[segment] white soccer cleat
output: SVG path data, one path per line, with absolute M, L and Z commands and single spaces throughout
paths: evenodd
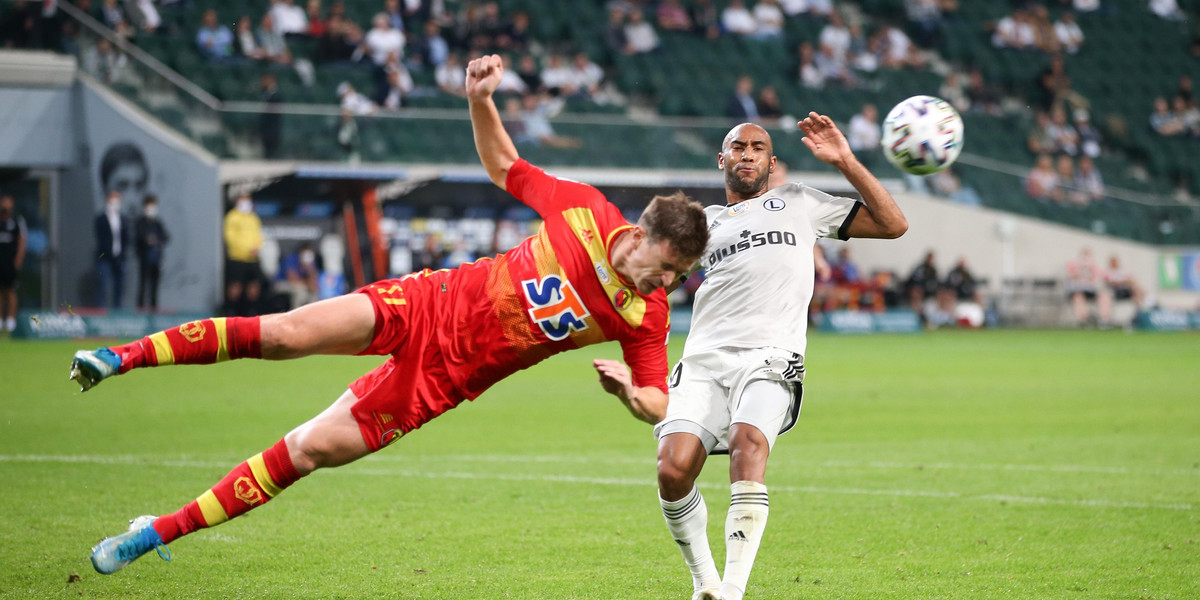
M 696 591 L 692 597 L 692 600 L 724 600 L 720 594 L 719 590 L 708 588 Z
M 122 534 L 104 539 L 92 549 L 91 560 L 96 571 L 102 574 L 111 574 L 123 568 L 152 549 L 156 549 L 161 558 L 169 562 L 171 558 L 171 553 L 151 524 L 157 518 L 151 514 L 131 520 L 128 531 Z
M 81 385 L 81 391 L 85 392 L 99 384 L 102 380 L 117 374 L 121 364 L 121 358 L 108 348 L 100 348 L 94 351 L 84 350 L 77 351 L 73 358 L 69 375 L 69 379 L 75 381 Z

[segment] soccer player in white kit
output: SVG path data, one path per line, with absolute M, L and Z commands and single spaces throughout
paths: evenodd
M 862 201 L 835 197 L 799 183 L 787 183 L 768 190 L 767 181 L 776 164 L 769 135 L 760 126 L 746 122 L 731 129 L 723 142 L 717 165 L 725 171 L 727 206 L 707 206 L 710 240 L 698 267 L 706 269 L 706 279 L 696 293 L 691 328 L 682 357 L 670 375 L 667 417 L 654 428 L 659 441 L 658 472 L 660 502 L 670 532 L 691 572 L 695 599 L 742 600 L 768 517 L 768 496 L 765 481 L 766 460 L 777 436 L 794 426 L 800 411 L 808 309 L 814 286 L 813 246 L 818 238 L 897 238 L 907 230 L 907 221 L 886 189 L 855 157 L 842 133 L 829 117 L 814 112 L 798 124 L 805 135 L 801 142 L 819 159 L 837 168 L 862 197 Z M 718 574 L 706 536 L 707 510 L 695 482 L 710 452 L 730 453 L 731 502 L 725 526 L 726 556 L 724 579 Z

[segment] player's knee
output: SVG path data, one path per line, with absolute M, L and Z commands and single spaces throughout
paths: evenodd
M 660 490 L 666 500 L 674 500 L 681 498 L 689 492 L 693 486 L 695 477 L 684 463 L 660 455 L 658 461 L 658 480 Z

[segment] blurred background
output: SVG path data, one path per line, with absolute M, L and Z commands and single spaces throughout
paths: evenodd
M 721 139 L 733 124 L 754 120 L 769 129 L 787 177 L 835 194 L 855 196 L 853 188 L 804 149 L 794 122 L 812 109 L 833 116 L 865 162 L 896 196 L 912 226 L 900 241 L 825 241 L 811 320 L 830 331 L 884 331 L 981 326 L 1200 329 L 1200 109 L 1191 83 L 1200 77 L 1200 0 L 1045 0 L 1032 2 L 931 0 L 632 0 L 592 1 L 520 0 L 0 0 L 0 268 L 4 327 L 19 337 L 136 336 L 200 315 L 276 312 L 418 269 L 448 267 L 506 250 L 537 230 L 537 215 L 488 182 L 474 149 L 463 86 L 465 62 L 483 53 L 501 53 L 510 67 L 496 100 L 521 156 L 553 173 L 594 184 L 634 220 L 652 195 L 681 189 L 706 204 L 724 202 L 722 173 L 715 167 Z M 917 93 L 945 97 L 966 120 L 965 151 L 949 170 L 924 178 L 903 175 L 882 159 L 879 126 L 891 106 Z M 702 274 L 675 294 L 676 327 L 686 329 L 688 304 Z

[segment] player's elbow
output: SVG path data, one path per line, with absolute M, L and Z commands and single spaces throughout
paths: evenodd
M 889 224 L 884 233 L 887 239 L 895 239 L 900 237 L 908 231 L 909 225 L 906 218 L 901 216 L 893 223 Z

